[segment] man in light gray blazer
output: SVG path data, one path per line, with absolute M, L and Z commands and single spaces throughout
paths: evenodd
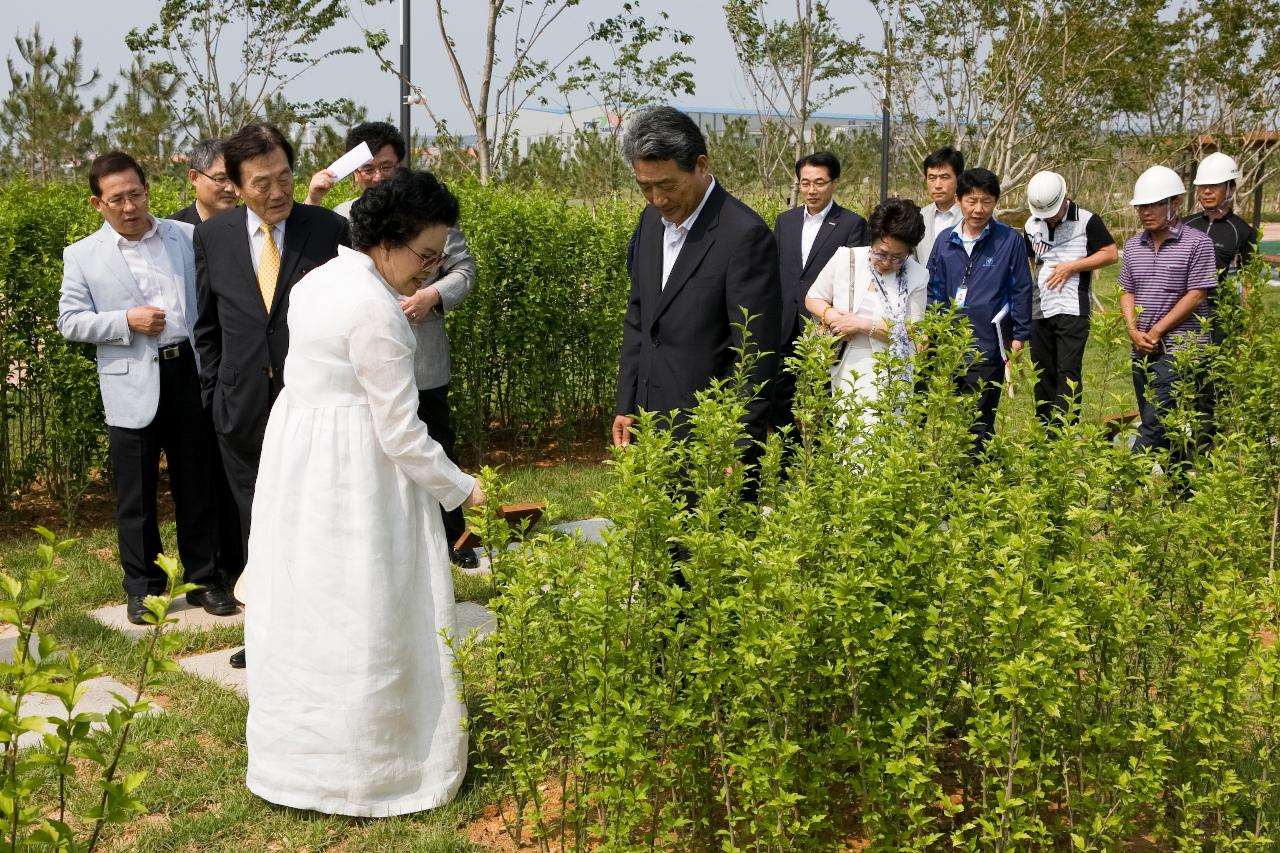
M 961 152 L 949 146 L 945 146 L 930 153 L 923 162 L 926 187 L 931 199 L 930 203 L 922 208 L 921 212 L 926 228 L 925 235 L 912 253 L 919 265 L 926 266 L 938 235 L 953 230 L 960 222 L 962 218 L 956 195 L 959 175 L 965 170 L 965 161 Z
M 415 373 L 419 395 L 418 417 L 427 425 L 430 436 L 441 444 L 448 457 L 456 463 L 456 434 L 451 423 L 448 393 L 451 375 L 449 346 L 444 323 L 445 315 L 461 305 L 474 287 L 476 266 L 461 229 L 454 227 L 449 229 L 444 249 L 444 258 L 433 280 L 424 282 L 413 297 L 401 298 L 401 305 L 416 335 Z M 388 122 L 366 122 L 353 127 L 344 140 L 348 151 L 366 142 L 374 158 L 360 167 L 351 176 L 361 192 L 391 177 L 397 165 L 406 162 L 407 149 L 401 132 Z M 465 530 L 462 508 L 442 512 L 452 562 L 464 568 L 473 568 L 479 564 L 473 550 L 458 550 L 452 546 Z M 333 186 L 332 173 L 324 170 L 313 176 L 309 187 L 308 202 L 317 205 Z M 352 219 L 353 200 L 334 207 L 337 213 Z
M 96 344 L 98 377 L 108 426 L 110 456 L 116 480 L 118 535 L 129 621 L 145 625 L 145 596 L 164 592 L 168 581 L 154 561 L 162 551 L 156 507 L 160 453 L 165 454 L 177 520 L 177 541 L 186 581 L 203 587 L 187 595 L 188 602 L 218 616 L 237 612 L 215 559 L 216 519 L 213 501 L 212 424 L 201 402 L 198 366 L 191 336 L 197 312 L 191 225 L 153 218 L 149 211 L 149 192 L 144 173 L 133 158 L 117 150 L 94 159 L 90 172 L 91 204 L 105 219 L 100 230 L 66 248 L 57 327 L 68 340 Z

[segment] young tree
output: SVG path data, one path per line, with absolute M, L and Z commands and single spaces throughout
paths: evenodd
M 180 83 L 169 73 L 150 65 L 142 57 L 135 57 L 133 65 L 122 73 L 125 84 L 123 99 L 115 108 L 106 126 L 108 144 L 112 147 L 128 152 L 137 158 L 148 174 L 158 174 L 171 170 L 173 157 L 177 149 L 178 117 L 173 105 Z
M 573 96 L 581 94 L 604 112 L 609 124 L 603 155 L 610 163 L 599 186 L 604 185 L 616 191 L 627 174 L 618 156 L 620 135 L 629 116 L 634 112 L 679 94 L 692 95 L 696 89 L 693 74 L 688 66 L 695 60 L 680 49 L 693 43 L 692 35 L 668 25 L 669 15 L 661 11 L 658 23 L 651 24 L 641 15 L 638 2 L 625 2 L 621 14 L 590 25 L 592 52 L 572 64 L 559 89 L 568 103 Z M 649 55 L 651 47 L 669 42 L 675 50 L 655 56 Z M 589 141 L 579 141 L 577 149 L 591 152 L 595 147 Z
M 86 74 L 81 57 L 82 41 L 78 36 L 73 39 L 71 55 L 60 61 L 56 45 L 45 44 L 37 25 L 28 37 L 14 36 L 21 62 L 29 67 L 25 70 L 10 57 L 6 60 L 11 86 L 9 94 L 0 105 L 0 129 L 12 168 L 34 178 L 45 179 L 75 168 L 90 155 L 94 137 L 93 116 L 113 98 L 116 86 L 110 86 L 105 94 L 93 97 L 87 107 L 80 95 L 95 86 L 101 77 L 96 68 Z
M 347 6 L 340 0 L 239 0 L 233 4 L 221 0 L 161 0 L 159 21 L 144 29 L 133 29 L 126 38 L 127 47 L 138 55 L 162 57 L 154 66 L 180 79 L 184 100 L 178 111 L 191 138 L 220 137 L 265 114 L 268 104 L 280 101 L 289 83 L 333 56 L 360 52 L 357 46 L 345 46 L 316 51 L 319 39 L 347 18 Z M 290 118 L 303 121 L 331 116 L 349 106 L 343 101 L 320 100 L 291 105 Z M 229 59 L 225 49 L 240 31 L 245 34 L 233 61 Z
M 503 166 L 517 115 L 541 87 L 555 80 L 557 72 L 590 38 L 584 38 L 557 60 L 538 59 L 535 49 L 565 12 L 579 4 L 580 0 L 485 0 L 486 22 L 482 45 L 484 56 L 477 81 L 470 80 L 464 71 L 457 44 L 450 32 L 444 0 L 434 0 L 436 22 L 457 86 L 458 92 L 475 134 L 478 173 L 481 182 L 488 183 L 492 174 Z M 366 32 L 366 42 L 379 58 L 383 69 L 398 74 L 393 63 L 381 53 L 390 42 L 386 31 Z M 504 18 L 511 22 L 502 36 L 511 47 L 505 74 L 499 78 L 499 29 Z M 434 110 L 428 93 L 411 81 L 407 81 L 419 102 L 426 107 L 430 119 L 439 129 L 441 121 Z M 473 95 L 472 82 L 479 83 Z
M 1120 60 L 1131 46 L 1127 33 L 1131 21 L 1153 22 L 1162 0 L 1139 0 L 1135 3 L 1112 0 L 979 0 L 962 4 L 934 0 L 917 0 L 884 7 L 895 36 L 891 65 L 900 138 L 911 161 L 919 162 L 929 149 L 944 141 L 962 148 L 969 163 L 991 169 L 1001 178 L 1002 188 L 1017 189 L 1038 169 L 1059 167 L 1097 157 L 1108 143 L 1107 126 L 1115 114 L 1111 81 L 1122 76 L 1145 88 L 1142 76 L 1149 62 L 1131 66 Z M 1134 73 L 1116 74 L 1121 67 L 1135 69 Z
M 727 0 L 724 5 L 726 22 L 739 64 L 753 88 L 762 125 L 774 120 L 787 130 L 787 139 L 793 161 L 804 155 L 811 116 L 826 104 L 853 88 L 852 77 L 867 54 L 859 39 L 848 40 L 842 37 L 828 2 L 820 0 L 796 0 L 792 19 L 769 20 L 766 0 Z

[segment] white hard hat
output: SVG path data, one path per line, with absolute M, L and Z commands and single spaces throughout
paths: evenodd
M 1066 182 L 1062 176 L 1052 171 L 1040 171 L 1030 179 L 1026 191 L 1028 206 L 1032 216 L 1041 219 L 1049 219 L 1058 213 L 1067 194 Z
M 1149 168 L 1141 174 L 1135 183 L 1131 205 L 1142 205 L 1159 203 L 1168 199 L 1184 195 L 1186 191 L 1182 180 L 1174 170 L 1162 165 L 1157 165 Z
M 1237 162 L 1229 156 L 1220 152 L 1214 152 L 1205 157 L 1199 164 L 1193 184 L 1197 186 L 1206 185 L 1214 185 L 1238 180 L 1242 177 Z

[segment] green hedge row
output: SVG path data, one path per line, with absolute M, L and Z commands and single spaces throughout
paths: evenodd
M 626 243 L 640 210 L 636 203 L 579 204 L 542 190 L 518 191 L 467 184 L 456 187 L 462 206 L 462 224 L 477 262 L 479 283 L 469 300 L 448 319 L 454 365 L 453 405 L 462 440 L 481 452 L 490 436 L 527 447 L 551 436 L 565 437 L 589 422 L 597 430 L 611 410 L 627 285 L 624 263 Z M 52 492 L 70 522 L 79 499 L 105 460 L 106 436 L 91 347 L 66 343 L 56 328 L 62 248 L 101 226 L 82 185 L 15 182 L 0 187 L 0 360 L 8 369 L 0 396 L 0 505 L 9 506 L 23 491 L 38 487 Z M 186 204 L 182 184 L 163 180 L 152 184 L 152 211 L 165 214 Z M 334 204 L 350 193 L 346 184 L 326 202 Z

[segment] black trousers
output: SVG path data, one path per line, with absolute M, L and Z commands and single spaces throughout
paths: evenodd
M 779 351 L 778 372 L 770 384 L 772 390 L 770 414 L 770 425 L 772 429 L 779 429 L 794 423 L 793 405 L 796 388 L 796 376 L 786 367 L 786 360 L 795 354 L 797 341 L 802 331 L 800 320 L 783 341 Z
M 236 576 L 243 568 L 243 560 L 247 558 L 252 506 L 261 452 L 261 448 L 251 449 L 236 441 L 230 440 L 226 435 L 218 434 L 218 442 L 225 479 L 234 507 L 239 529 L 240 552 L 242 557 L 241 565 L 227 573 Z
M 974 454 L 983 452 L 986 444 L 994 434 L 996 412 L 1003 387 L 1004 371 L 1003 361 L 988 359 L 979 355 L 963 375 L 959 376 L 956 381 L 957 390 L 963 394 L 975 396 L 978 414 L 970 428 L 975 438 L 973 449 Z
M 138 428 L 108 427 L 109 450 L 116 483 L 118 538 L 126 595 L 160 594 L 167 588 L 167 578 L 154 561 L 163 549 L 158 527 L 157 496 L 160 454 L 166 458 L 177 523 L 178 550 L 187 583 L 221 586 L 221 570 L 215 559 L 217 528 L 212 485 L 213 461 L 212 425 L 202 405 L 194 354 L 189 344 L 180 344 L 177 357 L 159 359 L 160 391 L 156 415 L 148 426 Z
M 1056 417 L 1064 416 L 1073 424 L 1078 417 L 1078 406 L 1082 393 L 1082 369 L 1084 353 L 1090 330 L 1090 322 L 1088 316 L 1058 315 L 1053 317 L 1033 320 L 1031 336 L 1031 359 L 1039 374 L 1034 390 L 1036 416 L 1046 427 L 1050 427 Z
M 1132 359 L 1132 374 L 1140 415 L 1140 422 L 1134 447 L 1135 451 L 1152 448 L 1169 450 L 1172 463 L 1178 468 L 1184 467 L 1200 452 L 1207 450 L 1212 441 L 1215 392 L 1212 383 L 1199 371 L 1193 371 L 1192 375 L 1184 376 L 1179 371 L 1172 353 L 1163 353 Z M 1182 435 L 1171 441 L 1164 421 L 1175 406 L 1178 387 L 1184 381 L 1192 384 L 1185 390 L 1192 394 L 1196 423 L 1193 435 Z
M 215 512 L 217 522 L 216 561 L 223 573 L 223 580 L 228 589 L 232 588 L 242 571 L 246 561 L 246 552 L 238 506 L 229 484 L 216 434 L 211 429 L 210 440 L 212 463 L 211 477 L 213 485 Z
M 419 390 L 418 418 L 427 426 L 429 435 L 442 446 L 448 458 L 456 464 L 458 460 L 455 452 L 456 434 L 452 426 L 448 398 L 449 384 L 435 388 Z M 442 507 L 441 512 L 445 534 L 451 548 L 465 530 L 465 524 L 462 507 L 447 511 Z

